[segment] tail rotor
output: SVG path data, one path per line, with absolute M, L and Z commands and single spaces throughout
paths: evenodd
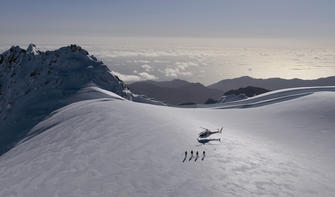
M 220 129 L 215 130 L 219 133 L 222 133 L 223 129 L 223 126 L 221 126 Z

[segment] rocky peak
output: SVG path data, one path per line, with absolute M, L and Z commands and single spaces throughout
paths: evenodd
M 39 51 L 34 44 L 30 44 L 26 50 L 18 46 L 14 46 L 0 55 L 0 128 L 5 131 L 0 134 L 4 136 L 0 142 L 4 146 L 0 146 L 0 153 L 9 146 L 8 142 L 13 142 L 26 134 L 33 125 L 53 111 L 67 104 L 77 101 L 91 99 L 84 94 L 79 97 L 77 95 L 85 89 L 92 87 L 109 91 L 127 99 L 132 99 L 133 97 L 124 82 L 114 75 L 102 61 L 97 61 L 93 56 L 89 56 L 88 52 L 77 45 L 72 45 L 51 51 Z
M 41 53 L 37 48 L 35 44 L 29 44 L 29 45 L 27 49 L 27 53 L 35 55 L 37 55 Z

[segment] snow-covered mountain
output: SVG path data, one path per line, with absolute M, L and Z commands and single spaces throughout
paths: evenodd
M 122 97 L 131 99 L 132 95 L 123 82 L 116 76 L 110 72 L 107 66 L 93 56 L 89 55 L 87 51 L 78 46 L 73 45 L 56 50 L 43 52 L 38 50 L 32 43 L 26 50 L 15 45 L 0 55 L 0 135 L 0 153 L 8 149 L 16 139 L 25 136 L 27 131 L 33 126 L 54 110 L 73 102 L 89 98 L 99 98 L 104 92 L 97 89 L 99 88 L 113 92 Z
M 115 76 L 111 74 L 107 67 L 79 47 L 74 45 L 51 52 L 41 52 L 32 46 L 25 50 L 15 46 L 1 55 L 1 134 L 11 134 L 12 131 L 21 132 L 25 137 L 11 149 L 0 157 L 0 196 L 91 196 L 249 196 L 335 196 L 335 191 L 335 102 L 335 86 L 289 89 L 271 92 L 243 100 L 219 104 L 201 106 L 202 108 L 181 108 L 144 104 L 125 99 L 133 97 L 124 84 Z M 213 130 L 223 125 L 224 129 L 223 134 L 214 134 L 209 138 L 222 140 L 201 145 L 197 139 L 202 126 Z M 199 157 L 190 157 L 190 150 L 199 153 Z M 185 159 L 185 151 L 189 152 Z
M 262 95 L 249 102 L 248 108 L 243 107 L 246 103 L 237 104 L 231 109 L 208 108 L 198 109 L 190 109 L 151 105 L 132 102 L 110 92 L 103 98 L 86 100 L 73 103 L 53 112 L 50 116 L 34 127 L 30 132 L 40 134 L 24 140 L 12 149 L 0 157 L 0 196 L 174 196 L 335 196 L 335 130 L 335 86 L 327 89 L 317 88 L 294 89 Z M 206 145 L 200 145 L 196 139 L 200 130 L 200 126 L 214 129 L 222 125 L 224 126 L 223 134 L 215 134 L 212 138 L 221 138 L 221 142 L 212 142 Z M 196 160 L 188 157 L 184 160 L 184 152 L 192 150 L 200 152 L 200 158 Z M 202 161 L 203 150 L 206 154 Z M 284 99 L 284 95 L 293 97 Z M 262 101 L 264 105 L 256 105 Z

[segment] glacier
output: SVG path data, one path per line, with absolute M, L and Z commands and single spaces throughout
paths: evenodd
M 79 69 L 79 73 L 72 71 L 66 75 L 76 91 L 63 97 L 46 101 L 49 104 L 65 100 L 59 108 L 53 109 L 28 130 L 26 136 L 21 139 L 8 151 L 0 156 L 0 196 L 156 196 L 335 196 L 335 104 L 335 87 L 310 87 L 289 89 L 271 92 L 248 99 L 227 103 L 203 106 L 196 108 L 181 108 L 133 102 L 131 96 L 123 82 L 115 79 L 111 85 L 119 87 L 117 92 L 109 87 L 110 82 L 87 80 L 80 75 L 82 69 L 90 71 L 91 67 L 65 63 L 61 65 L 76 65 Z M 214 129 L 222 125 L 224 129 L 220 142 L 214 142 L 204 145 L 199 144 L 196 139 L 202 127 Z M 204 160 L 187 160 L 183 162 L 184 151 L 207 151 Z M 68 89 L 57 85 L 34 90 L 37 95 L 34 99 L 43 97 L 43 91 Z M 97 68 L 100 76 L 111 75 L 107 68 Z M 23 83 L 32 84 L 23 77 L 15 79 L 25 87 Z M 2 115 L 7 117 L 12 108 L 6 108 Z M 24 99 L 28 106 L 34 107 L 30 99 Z M 1 107 L 7 106 L 9 102 L 1 100 Z M 15 108 L 19 110 L 26 109 L 25 106 Z M 0 124 L 1 132 L 6 127 Z M 12 93 L 10 98 L 17 98 Z M 85 82 L 78 84 L 77 80 Z M 18 93 L 23 89 L 17 88 Z M 64 49 L 72 51 L 70 47 Z M 36 50 L 33 55 L 39 54 Z

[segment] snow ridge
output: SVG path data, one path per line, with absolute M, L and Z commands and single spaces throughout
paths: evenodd
M 63 47 L 54 51 L 40 51 L 34 44 L 30 44 L 26 50 L 18 46 L 14 46 L 0 55 L 0 126 L 1 130 L 0 145 L 0 153 L 6 151 L 12 142 L 24 136 L 28 129 L 41 120 L 52 111 L 75 101 L 84 100 L 87 98 L 77 96 L 73 98 L 81 89 L 92 86 L 107 90 L 127 99 L 132 99 L 132 95 L 126 85 L 116 75 L 112 74 L 107 66 L 79 46 L 73 45 Z

